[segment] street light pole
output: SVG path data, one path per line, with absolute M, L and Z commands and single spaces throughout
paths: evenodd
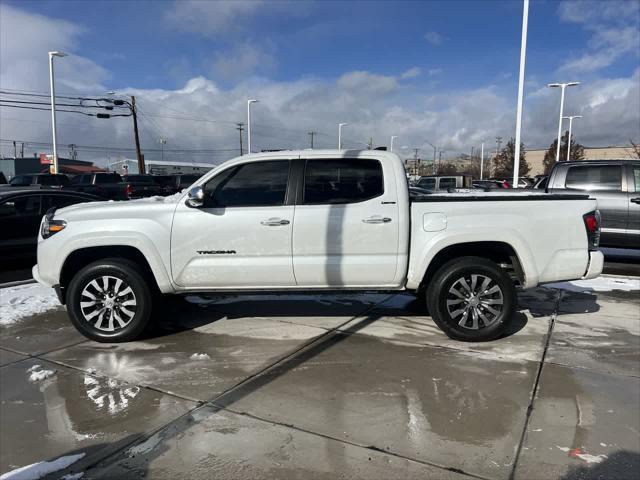
M 525 71 L 526 52 L 527 36 L 528 22 L 529 0 L 524 0 L 523 11 L 521 45 L 520 63 L 517 106 L 516 121 L 515 152 L 514 156 L 513 179 L 513 188 L 517 188 L 519 179 L 519 163 L 521 139 L 521 130 L 523 103 L 523 95 Z
M 433 163 L 432 168 L 432 172 L 435 176 L 436 172 L 437 174 L 436 167 L 437 147 L 429 142 L 430 141 L 426 140 L 426 143 L 430 145 L 434 150 Z
M 483 171 L 484 153 L 484 141 L 481 145 L 480 165 L 480 180 L 483 180 Z
M 338 128 L 338 150 L 341 150 L 342 148 L 342 127 L 349 125 L 346 123 L 339 123 Z
M 567 161 L 571 160 L 570 159 L 571 146 L 572 126 L 573 119 L 578 118 L 582 118 L 582 116 L 576 115 L 572 116 L 566 116 L 562 118 L 570 120 L 569 121 L 568 141 L 567 150 Z
M 247 138 L 248 154 L 252 154 L 251 135 L 251 112 L 250 107 L 252 103 L 256 103 L 259 101 L 254 99 L 250 99 L 248 100 L 247 101 Z
M 560 162 L 560 151 L 561 135 L 563 114 L 565 91 L 566 87 L 571 86 L 575 86 L 580 84 L 580 82 L 574 81 L 575 82 L 556 83 L 552 83 L 547 85 L 548 87 L 553 88 L 561 87 L 561 95 L 560 108 L 558 130 L 557 143 L 556 158 L 556 162 Z
M 390 152 L 393 152 L 394 143 L 394 139 L 395 139 L 399 136 L 395 135 L 393 135 L 391 136 L 390 145 Z
M 53 57 L 65 57 L 67 54 L 57 51 L 52 51 L 48 53 L 49 62 L 50 84 L 51 108 L 52 127 L 53 149 L 53 168 L 51 173 L 58 174 L 57 140 L 56 122 L 55 99 L 55 93 L 54 70 Z

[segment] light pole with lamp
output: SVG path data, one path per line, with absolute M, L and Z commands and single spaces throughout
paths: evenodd
M 551 83 L 546 86 L 553 88 L 561 88 L 561 94 L 560 107 L 559 120 L 557 141 L 556 162 L 560 162 L 560 149 L 561 135 L 563 114 L 565 91 L 566 87 L 571 86 L 576 86 L 580 84 L 580 82 L 574 81 L 575 82 L 557 83 Z
M 573 119 L 577 118 L 581 118 L 583 117 L 579 115 L 576 115 L 572 116 L 566 116 L 562 118 L 570 120 L 569 121 L 568 139 L 567 152 L 567 161 L 571 160 L 570 159 L 571 145 L 572 125 Z
M 426 140 L 424 141 L 431 146 L 434 150 L 433 164 L 432 167 L 432 173 L 435 174 L 437 173 L 436 163 L 437 151 L 437 147 L 429 142 L 430 141 Z
M 58 51 L 48 52 L 49 62 L 50 84 L 51 106 L 52 129 L 53 147 L 53 167 L 51 173 L 58 174 L 57 140 L 56 123 L 55 98 L 54 69 L 53 57 L 63 57 L 68 55 Z
M 251 138 L 251 111 L 250 107 L 252 103 L 256 103 L 260 101 L 254 99 L 250 99 L 248 100 L 247 101 L 247 139 L 248 153 L 250 154 L 252 153 Z

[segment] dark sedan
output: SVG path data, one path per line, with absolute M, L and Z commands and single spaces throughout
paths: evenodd
M 9 190 L 0 191 L 0 258 L 3 263 L 20 258 L 36 258 L 36 252 L 38 231 L 42 217 L 52 207 L 61 208 L 75 204 L 101 200 L 96 196 L 84 193 L 67 191 L 34 189 L 30 190 Z

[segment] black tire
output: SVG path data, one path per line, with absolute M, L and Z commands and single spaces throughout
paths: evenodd
M 149 282 L 140 272 L 140 267 L 134 262 L 117 258 L 107 258 L 92 263 L 80 270 L 72 279 L 67 290 L 67 309 L 72 323 L 83 335 L 92 340 L 100 342 L 124 342 L 133 340 L 141 335 L 148 324 L 152 308 L 152 294 Z M 104 289 L 104 278 L 107 278 L 107 290 Z
M 513 319 L 517 302 L 517 294 L 512 280 L 507 273 L 494 262 L 480 257 L 469 256 L 452 260 L 441 266 L 430 281 L 426 294 L 426 303 L 433 319 L 446 335 L 453 339 L 470 342 L 478 342 L 496 339 L 505 333 Z M 467 287 L 471 287 L 475 276 L 473 292 Z M 490 283 L 485 283 L 488 278 Z

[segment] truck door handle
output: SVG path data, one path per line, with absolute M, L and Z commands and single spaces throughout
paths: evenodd
M 275 218 L 269 218 L 268 220 L 262 221 L 261 222 L 262 225 L 267 226 L 275 226 L 286 225 L 290 224 L 290 221 L 285 219 Z
M 392 219 L 387 217 L 368 217 L 370 218 L 363 219 L 362 222 L 364 223 L 371 224 L 388 223 L 392 221 Z
M 631 202 L 636 204 L 640 204 L 640 197 L 636 197 L 638 198 L 633 198 L 630 200 Z

